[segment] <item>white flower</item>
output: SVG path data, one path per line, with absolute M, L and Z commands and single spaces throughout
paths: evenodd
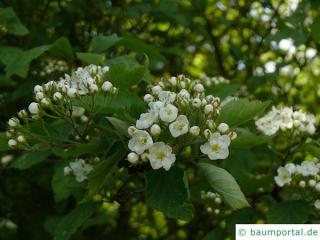
M 113 86 L 111 82 L 107 81 L 106 81 L 102 84 L 101 88 L 103 91 L 108 92 L 110 91 Z
M 28 109 L 31 114 L 35 114 L 35 115 L 39 113 L 40 110 L 39 105 L 38 103 L 33 102 L 29 105 Z
M 159 116 L 160 114 L 160 119 L 165 122 L 170 122 L 174 121 L 177 117 L 178 113 L 178 109 L 173 105 L 172 104 L 168 104 L 161 108 L 160 111 Z
M 130 150 L 135 152 L 138 154 L 142 154 L 143 152 L 151 147 L 153 143 L 153 141 L 151 137 L 148 132 L 141 130 L 136 130 L 133 134 L 131 139 L 129 140 L 128 147 Z
M 154 97 L 150 94 L 146 94 L 144 97 L 144 101 L 147 103 L 149 103 L 153 101 L 154 99 Z
M 75 97 L 77 93 L 77 89 L 73 88 L 69 88 L 67 91 L 67 93 L 68 97 L 73 98 Z
M 314 204 L 314 205 L 316 209 L 320 209 L 320 200 L 319 199 L 315 201 Z
M 128 154 L 128 161 L 133 164 L 135 164 L 139 161 L 139 157 L 136 153 L 132 152 Z
M 150 109 L 150 112 L 154 113 L 158 118 L 159 112 L 160 114 L 160 110 L 164 105 L 164 103 L 160 101 L 155 101 L 157 102 L 150 102 L 148 105 Z
M 155 121 L 156 119 L 154 114 L 149 112 L 150 113 L 143 113 L 141 114 L 139 119 L 136 122 L 136 127 L 139 129 L 146 129 L 150 127 Z
M 169 129 L 172 136 L 176 138 L 187 133 L 189 129 L 189 122 L 186 116 L 184 115 L 179 115 L 174 122 L 169 125 Z
M 176 158 L 174 154 L 172 152 L 172 148 L 164 143 L 162 142 L 156 142 L 150 147 L 149 152 L 149 160 L 152 168 L 154 169 L 158 169 L 162 167 L 166 170 L 169 170 L 172 164 L 175 162 Z
M 85 163 L 85 161 L 81 159 L 79 159 L 75 161 L 70 163 L 70 168 L 72 169 L 74 176 L 75 174 L 76 180 L 76 181 L 81 182 L 82 182 L 87 179 L 87 175 L 93 170 L 93 167 L 89 164 Z
M 296 168 L 295 164 L 291 163 L 287 163 L 284 167 L 291 173 L 289 174 L 294 174 L 296 172 Z
M 160 91 L 158 95 L 159 96 L 159 100 L 164 103 L 166 104 L 171 103 L 173 103 L 175 101 L 176 97 L 176 93 L 168 91 Z
M 159 125 L 157 124 L 153 124 L 150 129 L 151 135 L 153 136 L 157 136 L 161 133 L 161 129 Z
M 8 142 L 8 146 L 12 148 L 16 146 L 17 145 L 17 141 L 13 139 L 10 139 Z
M 86 123 L 90 120 L 89 119 L 87 116 L 83 115 L 80 117 L 81 122 Z
M 220 133 L 216 132 L 215 133 L 211 135 L 209 140 L 208 141 L 208 142 L 203 145 L 200 146 L 200 148 L 201 152 L 207 155 L 212 160 L 223 159 L 227 158 L 229 154 L 229 150 L 228 148 L 230 144 L 231 141 L 228 135 L 220 135 Z
M 205 105 L 204 110 L 205 114 L 209 114 L 213 112 L 214 108 L 211 104 L 207 104 L 209 105 Z
M 291 175 L 289 171 L 285 168 L 284 167 L 280 167 L 280 169 L 279 167 L 277 171 L 278 173 L 278 174 L 274 179 L 277 185 L 281 187 L 282 187 L 287 184 L 290 184 L 291 182 Z
M 219 132 L 224 133 L 228 131 L 229 129 L 229 128 L 228 124 L 224 123 L 220 123 L 218 127 Z
M 315 185 L 315 189 L 319 192 L 320 192 L 320 183 L 318 183 Z
M 191 135 L 192 134 L 194 136 L 199 136 L 200 132 L 200 127 L 196 126 L 192 126 L 189 131 Z
M 296 171 L 300 174 L 304 176 L 316 176 L 318 174 L 319 170 L 319 169 L 314 161 L 303 161 L 301 164 L 296 167 Z

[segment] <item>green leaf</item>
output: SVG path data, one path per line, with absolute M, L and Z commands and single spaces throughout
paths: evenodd
M 6 29 L 6 33 L 7 33 L 18 36 L 23 36 L 29 33 L 28 29 L 22 24 L 20 20 L 17 16 L 14 11 L 11 7 L 7 7 L 9 8 L 0 8 L 0 22 Z
M 68 61 L 73 61 L 74 57 L 73 50 L 71 45 L 69 41 L 66 37 L 61 37 L 54 42 L 50 51 L 54 54 L 62 57 Z
M 111 66 L 109 71 L 106 75 L 106 80 L 107 80 L 113 83 L 113 84 L 121 89 L 127 89 L 132 86 L 137 84 L 141 81 L 143 80 L 144 74 L 145 76 L 147 70 L 146 66 L 141 66 L 143 65 L 132 67 L 134 66 L 128 67 L 122 64 L 116 64 Z
M 126 151 L 120 143 L 119 143 L 112 147 L 112 153 L 114 153 L 104 159 L 100 159 L 102 160 L 96 165 L 94 170 L 88 177 L 88 197 L 92 197 L 99 192 L 106 182 L 108 178 L 110 173 L 111 173 L 118 162 L 123 158 L 126 153 Z
M 64 217 L 61 220 L 57 226 L 54 235 L 54 240 L 67 240 L 71 238 L 74 233 L 81 227 L 90 216 L 94 214 L 94 213 L 97 209 L 99 205 L 100 204 L 94 203 L 83 203 L 77 207 Z
M 50 155 L 51 151 L 47 151 L 43 152 L 32 152 L 23 154 L 22 156 L 14 160 L 10 166 L 13 168 L 24 170 L 29 168 L 33 166 L 46 160 L 49 155 Z
M 106 117 L 106 118 L 118 132 L 125 136 L 128 136 L 128 129 L 129 125 L 128 123 L 121 120 L 117 118 L 113 117 Z
M 222 84 L 215 85 L 209 86 L 211 87 L 206 88 L 206 94 L 208 95 L 212 95 L 216 97 L 223 98 L 233 95 L 239 88 L 241 86 L 238 84 L 220 83 Z
M 209 232 L 208 232 L 202 240 L 219 240 L 223 239 L 223 237 L 222 233 L 220 229 L 217 228 L 213 230 Z
M 260 101 L 250 101 L 246 99 L 238 99 L 240 100 L 235 100 L 231 101 L 224 106 L 222 108 L 220 114 L 218 118 L 218 122 L 221 123 L 223 122 L 228 124 L 229 126 L 234 127 L 243 124 L 252 119 L 256 116 L 258 116 L 263 113 L 270 103 L 269 101 L 262 102 Z
M 268 143 L 272 138 L 273 137 L 262 135 L 256 135 L 247 130 L 238 128 L 236 131 L 238 135 L 238 137 L 233 141 L 232 142 L 231 147 L 236 148 L 242 148 L 240 149 L 250 148 L 266 143 Z
M 303 200 L 292 200 L 284 202 L 278 203 L 277 203 L 272 206 L 267 214 L 267 222 L 271 224 L 301 224 L 307 222 L 309 218 L 309 216 L 311 212 L 310 204 L 307 202 Z
M 102 64 L 105 59 L 105 56 L 101 54 L 91 53 L 77 52 L 76 54 L 77 58 L 83 61 L 84 63 L 89 64 L 95 64 L 97 65 Z
M 188 198 L 188 191 L 184 182 L 184 171 L 176 167 L 172 167 L 168 172 L 162 169 L 158 170 L 153 170 L 149 171 L 146 175 L 146 197 L 147 201 L 151 206 L 167 215 L 168 217 L 180 219 L 187 220 L 191 219 L 193 214 L 192 211 L 192 205 L 187 202 Z
M 249 205 L 237 182 L 235 180 L 232 175 L 225 170 L 208 163 L 199 163 L 198 166 L 200 171 L 214 190 L 218 192 L 223 198 L 226 203 L 233 209 L 238 209 L 250 206 Z
M 68 165 L 69 161 L 65 161 L 60 163 L 55 167 L 54 172 L 51 183 L 54 195 L 55 201 L 58 202 L 69 197 L 70 196 L 82 196 L 85 187 L 85 183 L 84 182 L 80 183 L 76 181 L 74 176 L 64 176 L 64 167 Z
M 12 56 L 12 57 L 8 63 L 7 61 L 7 65 L 5 69 L 6 71 L 6 76 L 9 77 L 13 75 L 17 75 L 23 78 L 27 76 L 29 69 L 29 68 L 31 61 L 37 58 L 41 55 L 51 47 L 51 45 L 43 45 L 45 46 L 40 46 L 23 52 L 19 54 L 17 51 L 17 55 Z
M 8 145 L 8 141 L 9 139 L 7 137 L 5 133 L 0 133 L 0 152 L 2 151 L 6 151 L 10 149 Z
M 91 40 L 90 46 L 93 52 L 98 53 L 100 53 L 108 49 L 113 46 L 121 40 L 123 38 L 114 35 L 108 36 L 99 35 L 95 37 Z
M 312 25 L 311 26 L 311 34 L 313 38 L 317 41 L 320 41 L 320 30 L 319 32 L 320 26 L 320 16 L 319 16 L 315 18 Z
M 0 45 L 0 60 L 4 65 L 8 65 L 12 62 L 13 62 L 16 57 L 19 56 L 23 55 L 23 50 L 15 47 L 2 45 L 1 47 Z

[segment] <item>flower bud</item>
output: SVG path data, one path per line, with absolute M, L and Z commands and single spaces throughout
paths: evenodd
M 177 81 L 176 77 L 171 77 L 170 79 L 169 77 L 169 82 L 172 86 L 176 86 L 177 85 Z
M 18 136 L 17 140 L 19 140 L 17 141 L 21 143 L 25 142 L 25 137 L 21 135 L 19 136 Z
M 152 87 L 152 92 L 154 95 L 158 95 L 162 90 L 162 89 L 159 85 L 155 85 L 157 86 Z
M 86 123 L 89 121 L 88 117 L 84 115 L 83 114 L 80 118 L 81 122 Z
M 138 163 L 139 159 L 139 157 L 136 153 L 132 152 L 128 154 L 128 160 L 131 164 L 135 164 Z
M 299 182 L 299 186 L 303 188 L 307 187 L 306 186 L 306 182 L 302 180 Z
M 311 187 L 315 187 L 316 185 L 316 181 L 312 179 L 311 178 L 308 182 L 308 185 Z
M 153 101 L 154 99 L 154 97 L 150 94 L 146 94 L 144 97 L 144 101 L 147 103 L 149 103 Z
M 209 129 L 205 129 L 204 131 L 204 135 L 206 139 L 209 139 L 212 133 Z
M 18 126 L 20 123 L 19 119 L 15 117 L 14 117 L 10 119 L 9 118 L 8 125 L 13 128 Z
M 39 112 L 40 111 L 39 104 L 35 102 L 33 102 L 29 105 L 28 109 L 31 114 L 37 115 Z
M 130 126 L 128 129 L 128 133 L 131 137 L 137 129 L 135 126 Z
M 101 87 L 103 91 L 108 92 L 110 91 L 113 86 L 113 84 L 111 82 L 107 81 L 105 81 L 102 85 Z
M 192 126 L 189 131 L 191 135 L 192 134 L 194 136 L 199 136 L 200 132 L 200 128 L 197 126 Z
M 53 95 L 53 100 L 56 101 L 60 101 L 63 97 L 63 95 L 59 92 L 55 92 Z
M 157 136 L 161 133 L 161 129 L 159 125 L 157 124 L 153 124 L 150 129 L 151 135 L 156 136 Z
M 64 167 L 64 176 L 67 176 L 71 174 L 72 170 L 69 166 L 65 166 L 67 167 Z
M 319 192 L 320 192 L 320 183 L 318 183 L 315 185 L 315 189 Z
M 20 110 L 18 113 L 18 116 L 22 119 L 24 119 L 28 117 L 28 115 L 27 111 L 23 109 L 24 110 Z
M 229 128 L 228 124 L 224 123 L 220 123 L 218 127 L 218 130 L 222 133 L 224 133 L 228 131 L 229 129 Z
M 34 92 L 35 94 L 39 92 L 42 92 L 43 91 L 43 87 L 39 85 L 36 85 L 34 88 Z
M 194 90 L 199 93 L 204 92 L 204 87 L 201 83 L 197 83 L 194 87 Z
M 17 145 L 17 141 L 13 139 L 10 139 L 8 142 L 8 146 L 12 148 L 16 146 Z
M 46 107 L 50 105 L 50 103 L 49 99 L 45 98 L 43 98 L 40 103 L 42 107 L 43 106 Z
M 95 84 L 90 84 L 89 87 L 90 92 L 93 93 L 97 92 L 99 89 L 97 85 Z
M 37 101 L 41 101 L 44 97 L 44 96 L 43 92 L 37 92 L 35 98 Z
M 229 132 L 229 136 L 231 140 L 235 140 L 237 137 L 237 133 L 235 132 L 231 132 L 230 134 Z
M 192 106 L 196 108 L 199 108 L 201 105 L 201 100 L 198 98 L 194 98 L 192 101 Z
M 209 114 L 212 113 L 214 108 L 213 107 L 211 104 L 209 104 L 205 106 L 204 109 L 205 114 Z

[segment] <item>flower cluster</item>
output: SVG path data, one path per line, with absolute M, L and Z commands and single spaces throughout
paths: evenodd
M 47 59 L 45 59 L 42 63 L 41 61 L 41 66 L 42 68 L 40 72 L 34 71 L 33 74 L 35 75 L 39 75 L 42 77 L 47 76 L 53 73 L 58 72 L 67 72 L 69 68 L 67 62 L 62 60 L 58 60 L 49 58 Z
M 230 141 L 236 137 L 236 133 L 232 131 L 226 123 L 220 123 L 217 127 L 216 119 L 220 111 L 220 99 L 211 95 L 206 95 L 204 87 L 199 81 L 193 81 L 181 75 L 167 79 L 161 79 L 158 84 L 150 86 L 150 92 L 144 96 L 144 101 L 148 104 L 149 108 L 147 112 L 141 114 L 135 125 L 129 127 L 128 132 L 131 137 L 129 141 L 128 147 L 132 152 L 128 154 L 129 163 L 136 164 L 140 162 L 149 161 L 153 169 L 163 168 L 168 171 L 172 165 L 176 160 L 176 154 L 182 151 L 188 142 L 193 142 L 197 140 L 204 142 L 200 147 L 201 152 L 207 155 L 212 160 L 228 158 L 229 152 Z
M 306 133 L 311 135 L 315 133 L 316 129 L 315 125 L 316 119 L 314 115 L 305 113 L 301 111 L 294 111 L 291 107 L 287 107 L 279 108 L 273 106 L 271 111 L 261 118 L 256 121 L 256 125 L 258 129 L 266 135 L 270 136 L 274 135 L 279 131 L 291 131 L 295 135 L 300 135 L 298 134 Z
M 64 169 L 64 175 L 67 176 L 71 174 L 73 174 L 75 177 L 76 181 L 81 182 L 82 182 L 86 180 L 89 173 L 93 170 L 93 166 L 85 162 L 86 161 L 82 159 L 78 159 L 70 163 L 68 167 L 67 165 Z
M 202 200 L 207 201 L 207 199 L 209 204 L 210 202 L 210 205 L 206 206 L 206 211 L 209 213 L 213 213 L 217 215 L 220 214 L 221 210 L 220 208 L 219 210 L 220 205 L 222 204 L 222 200 L 221 196 L 217 193 L 216 193 L 209 191 L 205 191 L 203 190 L 199 193 L 201 194 L 200 196 Z
M 209 87 L 213 85 L 216 85 L 224 83 L 229 83 L 231 82 L 227 79 L 221 76 L 218 76 L 210 77 L 206 75 L 202 75 L 201 77 L 200 75 L 200 79 L 204 86 Z
M 74 100 L 83 96 L 92 94 L 93 95 L 100 91 L 112 94 L 116 94 L 117 90 L 110 81 L 104 81 L 104 74 L 110 69 L 107 66 L 103 67 L 94 65 L 90 65 L 83 68 L 80 67 L 70 75 L 66 74 L 64 77 L 57 81 L 50 81 L 42 85 L 36 85 L 34 88 L 35 101 L 30 104 L 28 108 L 28 111 L 24 109 L 18 112 L 17 117 L 11 118 L 8 122 L 8 128 L 7 135 L 10 139 L 7 144 L 11 147 L 16 147 L 26 149 L 29 147 L 24 132 L 23 124 L 43 117 L 60 118 L 67 120 L 72 123 L 74 118 L 80 119 L 82 123 L 87 123 L 89 120 L 85 113 L 85 109 L 81 107 L 77 107 L 72 104 Z
M 306 189 L 307 187 L 309 191 L 313 192 L 318 193 L 320 192 L 320 174 L 319 176 L 320 168 L 320 164 L 319 159 L 315 158 L 311 160 L 305 160 L 300 164 L 288 163 L 284 166 L 279 167 L 277 171 L 277 176 L 274 177 L 275 182 L 279 187 L 290 186 L 294 187 L 294 186 Z M 316 200 L 314 205 L 318 209 L 320 209 L 320 200 Z

